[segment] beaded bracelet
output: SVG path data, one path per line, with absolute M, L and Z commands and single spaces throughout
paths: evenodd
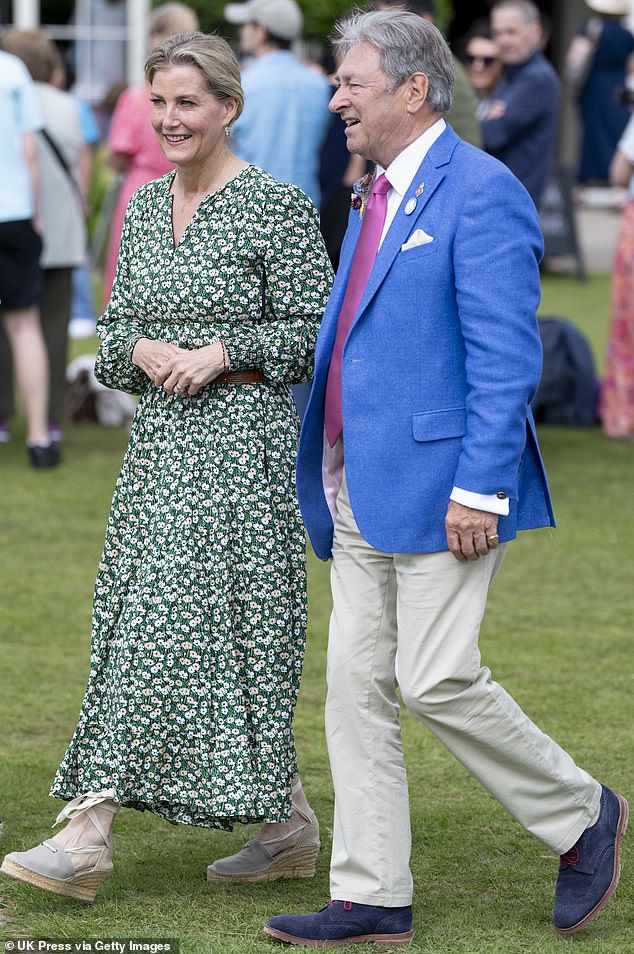
M 223 374 L 227 375 L 228 369 L 228 358 L 226 348 L 222 340 L 220 340 L 221 350 L 222 348 L 223 370 Z

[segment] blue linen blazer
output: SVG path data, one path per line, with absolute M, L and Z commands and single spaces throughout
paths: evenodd
M 500 494 L 509 497 L 510 513 L 499 520 L 500 541 L 512 540 L 518 530 L 555 524 L 529 403 L 540 381 L 542 353 L 536 317 L 540 294 L 539 264 L 542 240 L 535 207 L 525 189 L 503 164 L 463 141 L 447 126 L 425 157 L 383 241 L 343 351 L 342 396 L 345 467 L 351 503 L 360 532 L 373 547 L 384 552 L 433 552 L 447 549 L 444 519 L 453 485 L 480 494 Z M 314 381 L 300 436 L 297 469 L 298 496 L 307 531 L 317 556 L 327 558 L 332 551 L 333 523 L 324 494 L 322 471 L 325 384 L 342 300 L 361 224 L 358 210 L 351 211 L 338 272 L 322 323 L 316 349 Z M 424 231 L 433 240 L 402 251 L 416 230 Z M 416 197 L 414 212 L 404 211 Z

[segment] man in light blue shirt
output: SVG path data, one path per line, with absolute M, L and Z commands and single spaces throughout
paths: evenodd
M 229 23 L 239 25 L 240 51 L 252 60 L 242 77 L 245 100 L 244 112 L 232 127 L 236 142 L 235 151 L 243 159 L 265 170 L 280 181 L 298 185 L 319 208 L 321 197 L 319 178 L 320 148 L 325 137 L 330 118 L 329 108 L 330 88 L 325 77 L 301 63 L 290 49 L 292 42 L 300 37 L 304 18 L 295 0 L 248 0 L 242 3 L 230 3 L 225 8 L 225 17 Z M 291 389 L 301 418 L 308 400 L 311 384 L 298 384 Z
M 4 51 L 0 51 L 0 113 L 4 135 L 0 139 L 0 221 L 31 220 L 35 215 L 33 180 L 29 159 L 31 153 L 28 147 L 37 140 L 31 138 L 33 133 L 43 126 L 40 110 L 31 77 L 20 59 Z
M 17 385 L 20 391 L 26 417 L 27 449 L 31 464 L 39 469 L 55 466 L 59 460 L 59 451 L 51 442 L 47 427 L 48 360 L 39 317 L 39 307 L 43 286 L 42 272 L 39 263 L 43 243 L 37 230 L 39 173 L 37 134 L 44 124 L 29 72 L 21 60 L 6 51 L 0 51 L 0 128 L 3 134 L 0 140 L 0 327 L 8 340 Z M 7 408 L 0 408 L 0 442 L 7 442 L 11 436 L 7 418 L 13 411 L 11 403 Z M 0 374 L 4 379 L 10 372 L 6 361 L 0 364 Z
M 240 25 L 240 46 L 243 54 L 253 58 L 243 76 L 245 109 L 233 128 L 236 139 L 236 152 L 240 157 L 267 171 L 279 180 L 297 185 L 319 206 L 320 196 L 318 173 L 319 152 L 329 119 L 329 89 L 326 79 L 300 62 L 290 48 L 292 42 L 300 37 L 303 23 L 301 11 L 294 0 L 249 0 L 243 3 L 233 3 L 224 8 L 227 22 Z

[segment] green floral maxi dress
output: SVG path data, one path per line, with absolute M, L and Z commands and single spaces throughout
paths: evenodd
M 111 509 L 95 588 L 90 676 L 77 728 L 52 785 L 51 795 L 66 798 L 114 787 L 118 803 L 153 812 L 171 821 L 227 829 L 236 821 L 283 820 L 290 814 L 290 780 L 296 769 L 292 721 L 301 676 L 306 628 L 305 537 L 296 499 L 294 476 L 298 420 L 289 384 L 310 379 L 318 327 L 331 285 L 331 270 L 320 234 L 315 209 L 303 193 L 250 166 L 201 204 L 176 247 L 173 240 L 171 174 L 138 189 L 128 208 L 112 297 L 98 329 L 102 342 L 95 367 L 98 378 L 109 386 L 141 394 Z M 193 349 L 222 338 L 233 370 L 261 368 L 268 382 L 205 387 L 194 398 L 168 394 L 131 363 L 131 352 L 140 336 L 160 339 Z

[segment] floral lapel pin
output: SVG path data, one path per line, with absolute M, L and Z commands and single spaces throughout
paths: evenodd
M 353 184 L 351 198 L 351 208 L 359 211 L 359 216 L 362 220 L 370 193 L 372 180 L 373 178 L 372 173 L 368 173 Z

